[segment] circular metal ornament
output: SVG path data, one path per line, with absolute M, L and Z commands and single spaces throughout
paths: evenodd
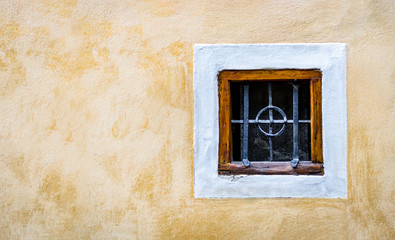
M 265 107 L 259 111 L 256 117 L 255 121 L 257 122 L 259 130 L 265 135 L 271 137 L 278 136 L 283 133 L 283 132 L 285 128 L 285 123 L 287 122 L 287 118 L 285 114 L 279 107 L 273 106 L 267 106 Z M 275 110 L 281 114 L 283 118 L 283 121 L 279 124 L 283 124 L 282 128 L 276 133 L 268 133 L 263 130 L 258 122 L 259 120 L 260 115 L 268 109 L 272 109 Z

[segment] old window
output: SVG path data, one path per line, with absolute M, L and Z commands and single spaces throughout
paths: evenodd
M 218 168 L 219 174 L 243 174 L 306 175 L 323 175 L 321 111 L 321 72 L 317 70 L 300 70 L 284 69 L 282 70 L 225 70 L 220 72 L 218 76 L 219 110 L 219 162 Z
M 197 44 L 194 48 L 194 194 L 195 198 L 275 198 L 280 197 L 303 198 L 347 198 L 347 122 L 346 99 L 346 45 L 342 43 L 326 43 L 324 44 Z M 294 112 L 295 101 L 298 106 Z

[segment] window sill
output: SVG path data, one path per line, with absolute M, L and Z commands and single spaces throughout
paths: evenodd
M 227 164 L 223 164 L 219 166 L 219 174 L 224 175 L 235 175 L 239 174 L 258 175 L 319 175 L 323 175 L 324 171 L 322 163 L 313 163 L 310 161 L 300 161 L 297 168 L 293 168 L 289 162 L 251 162 L 251 167 L 246 167 L 240 162 L 235 162 Z

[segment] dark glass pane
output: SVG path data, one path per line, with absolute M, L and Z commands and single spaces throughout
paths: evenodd
M 242 137 L 241 139 L 242 133 L 242 124 L 232 124 L 232 130 L 233 148 L 233 152 L 231 156 L 231 161 L 242 161 L 239 159 L 242 159 Z
M 243 120 L 243 84 L 249 84 L 249 119 L 254 120 L 260 110 L 269 105 L 268 82 L 231 82 L 232 116 L 233 120 Z M 273 149 L 273 161 L 291 161 L 293 152 L 293 128 L 292 124 L 273 124 L 272 127 L 272 133 L 278 132 L 285 125 L 283 133 L 280 136 L 272 137 Z M 248 155 L 250 161 L 269 161 L 270 154 L 269 141 L 269 137 L 265 136 L 258 128 L 258 124 L 249 124 Z M 285 114 L 288 120 L 292 120 L 293 114 L 293 87 L 291 82 L 271 82 L 272 86 L 272 104 L 280 108 Z M 299 120 L 310 120 L 310 95 L 309 82 L 299 82 Z M 299 154 L 301 162 L 310 160 L 310 124 L 306 123 L 299 123 Z M 232 123 L 233 145 L 233 161 L 240 161 L 242 149 L 242 130 L 243 128 L 241 123 Z M 282 120 L 283 118 L 281 114 L 273 109 L 273 120 Z M 269 111 L 266 110 L 260 117 L 261 120 L 269 120 Z M 269 132 L 269 124 L 259 124 L 265 132 Z
M 242 100 L 243 98 L 242 84 L 238 82 L 232 82 L 230 85 L 231 94 L 232 114 L 231 119 L 239 120 L 243 119 L 243 115 L 242 111 L 243 109 L 241 104 L 243 104 Z
M 310 86 L 309 82 L 305 81 L 301 82 L 300 81 L 299 92 L 299 119 L 302 120 L 310 120 Z M 289 117 L 292 118 L 292 116 Z
M 249 129 L 249 160 L 252 161 L 257 161 L 268 160 L 270 156 L 269 146 L 269 142 L 267 137 L 262 134 L 259 130 L 256 124 L 250 124 Z
M 300 161 L 310 161 L 311 157 L 310 152 L 311 152 L 310 147 L 310 124 L 299 124 L 299 157 Z

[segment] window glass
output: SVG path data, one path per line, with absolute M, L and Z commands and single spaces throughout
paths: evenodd
M 260 110 L 269 104 L 268 84 L 270 83 L 272 87 L 272 104 L 280 108 L 285 114 L 288 120 L 292 120 L 293 106 L 293 87 L 291 81 L 262 82 L 253 81 L 249 82 L 231 82 L 232 120 L 239 120 L 243 119 L 243 85 L 249 84 L 249 119 L 254 120 Z M 308 81 L 299 81 L 299 119 L 303 121 L 299 125 L 299 155 L 300 161 L 310 161 L 310 124 L 302 120 L 310 120 L 310 85 Z M 270 156 L 269 137 L 260 132 L 257 124 L 249 124 L 248 145 L 248 156 L 250 161 L 270 161 Z M 272 137 L 273 151 L 273 161 L 291 161 L 293 152 L 293 128 L 292 123 L 287 123 L 283 132 L 278 136 Z M 233 155 L 233 161 L 241 161 L 243 144 L 242 142 L 243 132 L 243 125 L 240 123 L 232 123 Z M 280 131 L 283 125 L 279 123 L 274 123 L 271 128 L 274 133 Z M 279 112 L 272 110 L 274 120 L 284 119 Z M 269 110 L 263 113 L 260 117 L 261 120 L 269 120 Z M 269 124 L 264 124 L 260 125 L 264 131 L 269 132 Z

